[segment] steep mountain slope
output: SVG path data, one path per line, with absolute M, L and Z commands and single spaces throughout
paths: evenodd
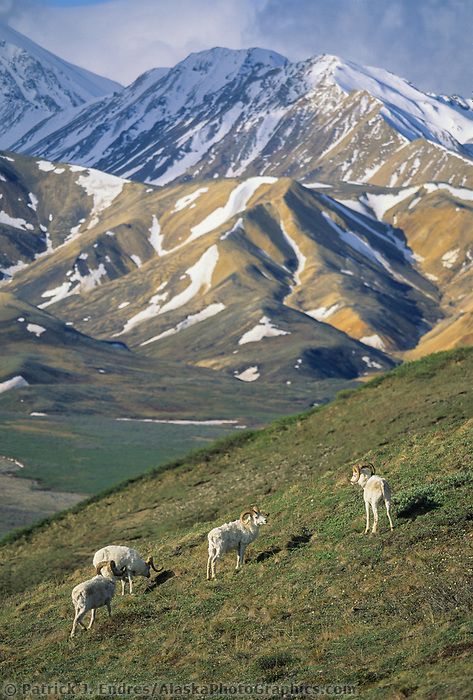
M 14 145 L 13 149 L 60 160 L 91 166 L 125 177 L 163 185 L 178 179 L 263 175 L 288 176 L 309 182 L 313 179 L 375 182 L 381 184 L 394 177 L 398 186 L 416 178 L 421 182 L 427 165 L 430 179 L 447 177 L 452 184 L 473 186 L 471 152 L 473 137 L 473 111 L 467 102 L 423 93 L 404 80 L 384 70 L 356 65 L 333 56 L 319 56 L 295 64 L 273 52 L 256 49 L 235 51 L 217 48 L 190 56 L 162 76 L 141 79 L 117 96 L 105 98 L 82 110 L 68 123 L 45 123 L 40 131 L 34 130 Z M 403 176 L 399 169 L 410 156 L 412 160 L 408 173 Z
M 94 338 L 124 342 L 133 352 L 175 367 L 176 362 L 206 368 L 234 384 L 251 383 L 255 396 L 262 396 L 260 384 L 287 390 L 287 401 L 299 391 L 299 400 L 309 401 L 311 381 L 350 380 L 389 367 L 407 352 L 423 353 L 423 343 L 436 350 L 469 342 L 471 322 L 471 190 L 434 182 L 407 188 L 346 185 L 308 188 L 288 178 L 259 177 L 205 181 L 155 188 L 87 169 L 6 153 L 0 161 L 0 236 L 3 240 L 3 289 L 55 315 L 65 323 Z
M 7 148 L 29 131 L 37 128 L 42 121 L 60 112 L 66 112 L 70 120 L 75 108 L 122 89 L 118 83 L 102 77 L 64 61 L 6 25 L 0 24 L 0 148 Z
M 437 317 L 436 289 L 416 269 L 401 232 L 362 217 L 354 221 L 351 210 L 322 194 L 286 179 L 252 178 L 243 181 L 227 180 L 156 190 L 106 176 L 115 195 L 113 206 L 103 197 L 100 211 L 83 182 L 101 182 L 101 175 L 93 171 L 76 172 L 76 166 L 51 166 L 50 172 L 38 172 L 37 163 L 16 157 L 16 172 L 41 175 L 42 190 L 47 192 L 59 180 L 69 193 L 70 211 L 59 202 L 58 222 L 54 208 L 50 251 L 17 273 L 7 289 L 51 311 L 93 337 L 119 338 L 138 351 L 158 357 L 178 358 L 238 375 L 253 367 L 253 373 L 286 382 L 303 381 L 308 377 L 341 376 L 348 378 L 385 366 L 388 359 L 378 351 L 410 348 Z
M 212 450 L 150 474 L 35 529 L 3 547 L 0 577 L 3 600 L 0 619 L 4 633 L 0 663 L 4 677 L 24 683 L 65 679 L 90 683 L 93 695 L 100 683 L 171 683 L 252 683 L 356 685 L 362 698 L 411 697 L 422 698 L 471 697 L 472 610 L 471 547 L 472 421 L 473 352 L 464 350 L 441 354 L 403 367 L 328 406 L 216 446 Z M 71 588 L 90 576 L 93 551 L 108 543 L 130 544 L 144 554 L 153 553 L 164 569 L 147 588 L 138 580 L 135 595 L 115 598 L 111 620 L 101 611 L 93 629 L 66 643 L 72 621 Z M 249 561 L 238 575 L 233 572 L 233 556 L 224 559 L 217 582 L 205 582 L 206 534 L 213 526 L 237 517 L 243 508 L 254 501 L 270 513 L 269 522 L 248 552 Z M 364 512 L 360 488 L 348 485 L 353 461 L 373 460 L 394 491 L 394 531 L 390 534 L 384 512 L 380 514 L 380 534 L 363 536 Z
M 296 392 L 290 387 L 275 386 L 269 402 L 264 387 L 256 391 L 246 384 L 204 368 L 195 367 L 173 360 L 155 360 L 138 355 L 128 350 L 124 344 L 97 340 L 78 332 L 51 315 L 4 292 L 0 292 L 0 340 L 2 351 L 0 359 L 0 408 L 3 413 L 61 415 L 100 414 L 111 418 L 126 417 L 165 419 L 177 418 L 193 420 L 231 419 L 242 423 L 261 424 L 275 416 L 287 413 L 290 405 L 305 407 L 314 401 L 325 402 L 344 382 L 314 383 L 304 391 L 300 386 Z
M 441 291 L 440 302 L 441 317 L 436 325 L 422 337 L 418 346 L 408 353 L 407 357 L 415 357 L 435 351 L 472 343 L 473 318 L 472 311 L 473 265 L 473 242 L 471 234 L 473 223 L 473 189 L 454 187 L 442 182 L 428 182 L 423 185 L 391 190 L 373 188 L 364 192 L 346 187 L 335 194 L 348 206 L 355 209 L 354 216 L 362 214 L 398 227 L 404 232 L 407 242 L 415 257 L 418 270 Z
M 96 224 L 101 213 L 112 205 L 120 194 L 134 193 L 136 197 L 144 193 L 144 188 L 106 174 L 84 169 L 79 166 L 69 166 L 28 158 L 12 153 L 5 153 L 0 156 L 0 278 L 8 279 L 28 263 L 50 254 L 53 250 L 71 242 L 78 235 L 80 230 Z

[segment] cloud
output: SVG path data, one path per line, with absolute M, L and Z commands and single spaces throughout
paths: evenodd
M 17 29 L 65 59 L 126 84 L 149 68 L 173 65 L 191 52 L 207 49 L 217 45 L 233 48 L 260 46 L 278 51 L 294 61 L 322 53 L 334 54 L 359 63 L 383 67 L 410 80 L 422 89 L 448 93 L 456 92 L 470 96 L 472 91 L 471 68 L 473 61 L 473 46 L 469 29 L 473 26 L 473 2 L 468 0 L 323 0 L 0 0 L 0 15 Z
M 7 23 L 19 17 L 25 13 L 32 12 L 37 8 L 37 4 L 36 0 L 0 0 L 0 21 Z
M 473 25 L 473 2 L 469 0 L 373 0 L 278 0 L 267 0 L 251 29 L 252 40 L 258 42 L 262 40 L 276 50 L 296 58 L 323 53 L 331 53 L 353 61 L 385 68 L 410 80 L 423 89 L 441 92 L 459 92 L 468 95 L 472 92 L 471 66 L 473 62 L 473 46 L 470 29 Z
M 193 51 L 205 50 L 217 45 L 241 48 L 247 24 L 254 18 L 254 2 L 249 0 L 142 0 L 116 0 L 84 6 L 42 6 L 41 21 L 27 8 L 22 12 L 16 12 L 12 24 L 16 29 L 65 59 L 108 77 L 127 83 L 149 68 L 173 65 Z

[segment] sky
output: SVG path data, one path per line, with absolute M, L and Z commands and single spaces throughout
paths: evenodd
M 238 48 L 259 46 L 280 52 L 291 60 L 300 60 L 323 53 L 334 54 L 355 62 L 385 68 L 409 80 L 423 90 L 471 97 L 473 92 L 473 0 L 0 0 L 0 19 L 64 59 L 127 85 L 144 71 L 154 67 L 174 65 L 192 52 L 219 46 Z

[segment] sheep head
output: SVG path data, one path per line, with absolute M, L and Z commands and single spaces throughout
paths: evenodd
M 371 463 L 365 463 L 367 464 L 354 465 L 352 471 L 352 477 L 350 480 L 351 483 L 354 484 L 358 483 L 362 475 L 369 478 L 375 473 L 374 465 Z M 367 471 L 369 471 L 369 475 L 368 477 Z
M 257 506 L 252 506 L 251 510 L 245 511 L 240 515 L 240 521 L 245 525 L 249 524 L 246 519 L 249 517 L 255 525 L 262 525 L 267 523 L 268 514 L 262 513 Z

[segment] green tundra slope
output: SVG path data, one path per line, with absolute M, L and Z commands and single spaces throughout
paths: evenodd
M 0 666 L 3 678 L 25 682 L 54 681 L 211 681 L 357 683 L 362 698 L 471 698 L 473 634 L 472 498 L 473 350 L 460 349 L 402 366 L 355 391 L 344 393 L 328 406 L 277 423 L 261 431 L 239 434 L 207 450 L 133 481 L 2 544 L 0 586 L 2 592 Z M 100 610 L 94 628 L 70 640 L 72 586 L 91 575 L 91 557 L 98 547 L 113 542 L 133 545 L 144 554 L 151 552 L 164 568 L 148 589 L 140 579 L 134 594 L 115 598 L 111 620 Z M 247 563 L 239 574 L 233 572 L 234 556 L 226 557 L 217 582 L 205 581 L 206 533 L 215 525 L 234 518 L 251 502 L 270 512 L 269 522 L 247 553 Z M 362 490 L 347 483 L 353 461 L 367 457 L 387 477 L 394 491 L 394 533 L 389 532 L 384 512 L 380 515 L 380 534 L 364 536 Z

